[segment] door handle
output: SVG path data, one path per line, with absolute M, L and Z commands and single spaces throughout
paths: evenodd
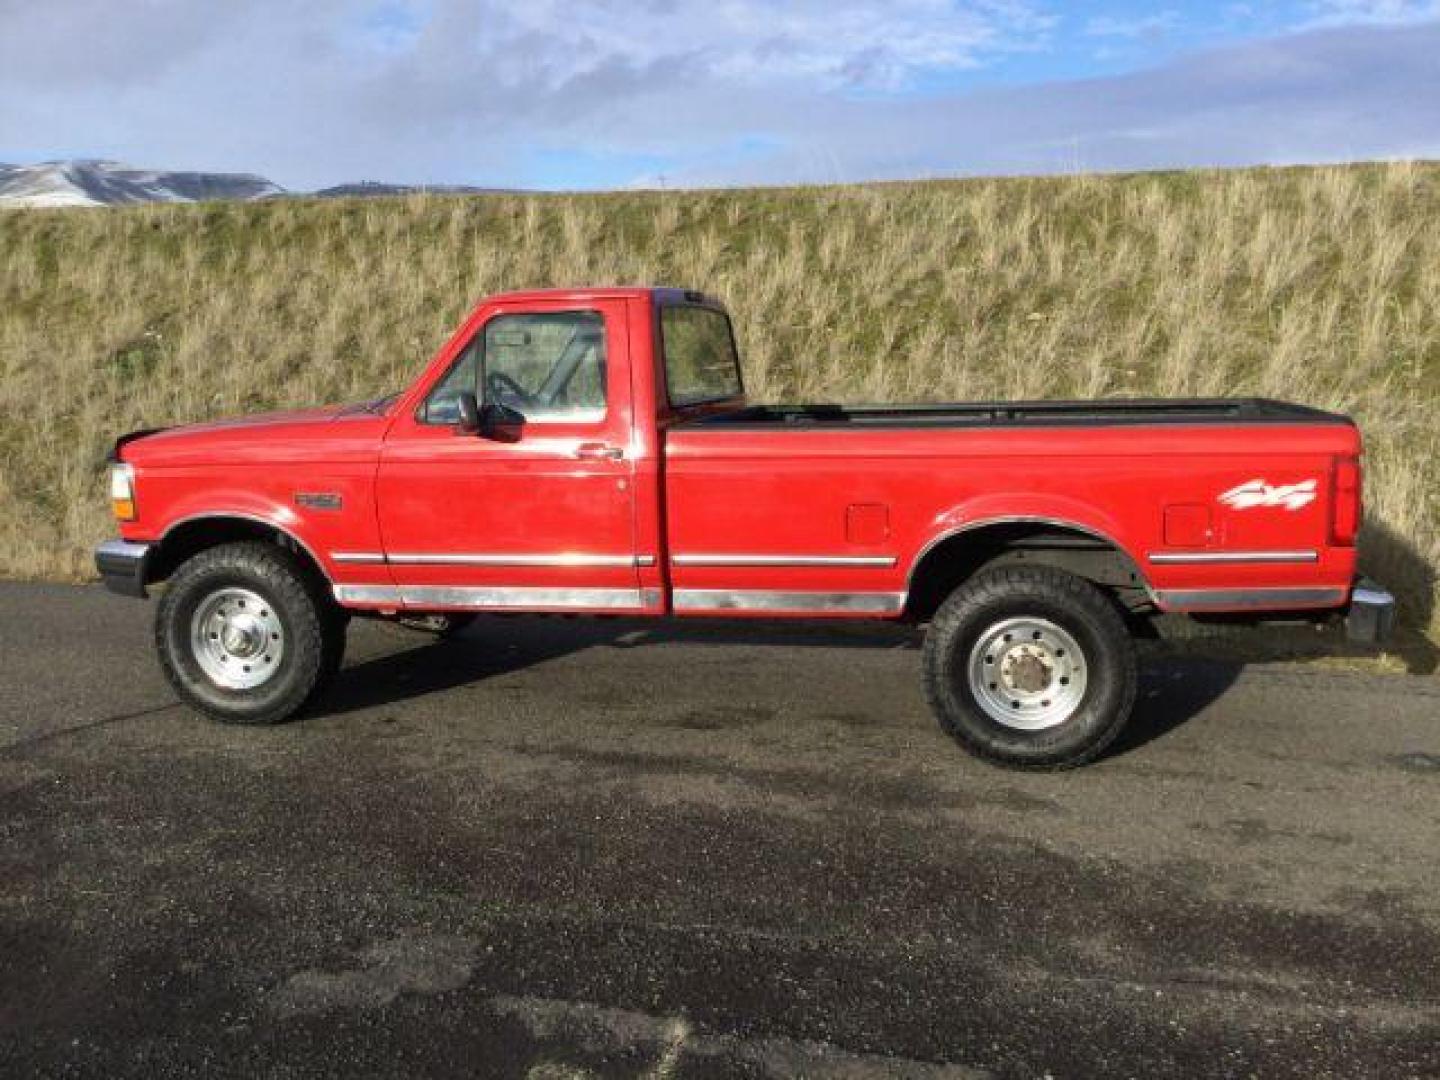
M 605 460 L 618 461 L 624 458 L 624 448 L 598 443 L 584 443 L 575 448 L 574 455 L 577 459 L 592 460 Z

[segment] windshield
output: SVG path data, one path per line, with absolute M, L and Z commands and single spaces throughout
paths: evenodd
M 738 355 L 729 318 L 721 311 L 707 307 L 675 305 L 661 308 L 661 334 L 669 402 L 672 406 L 681 407 L 731 398 L 743 393 Z

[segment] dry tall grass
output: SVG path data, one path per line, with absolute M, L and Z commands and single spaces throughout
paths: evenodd
M 91 544 L 108 533 L 99 463 L 116 432 L 248 410 L 373 396 L 404 384 L 477 296 L 521 286 L 609 283 L 688 283 L 723 295 L 734 307 L 750 385 L 760 399 L 914 400 L 1123 395 L 1264 394 L 1354 413 L 1369 439 L 1367 564 L 1402 594 L 1410 621 L 1434 626 L 1440 542 L 1440 166 L 1396 166 L 934 183 L 801 190 L 517 197 L 411 197 L 394 201 L 240 204 L 0 214 L 0 573 L 21 576 L 87 576 Z

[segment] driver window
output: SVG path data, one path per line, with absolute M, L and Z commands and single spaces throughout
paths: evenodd
M 606 366 L 603 316 L 593 312 L 555 312 L 497 316 L 489 321 L 429 396 L 423 413 L 426 423 L 453 424 L 459 420 L 458 396 L 471 389 L 479 399 L 499 403 L 523 415 L 527 421 L 593 422 L 604 418 L 606 401 Z
M 429 394 L 423 407 L 421 417 L 424 423 L 435 425 L 452 426 L 459 423 L 461 415 L 458 401 L 461 394 L 468 391 L 479 397 L 478 378 L 481 336 L 477 335 L 444 377 Z

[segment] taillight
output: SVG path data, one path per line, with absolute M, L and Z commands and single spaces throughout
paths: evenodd
M 1357 458 L 1337 459 L 1335 466 L 1332 505 L 1332 542 L 1338 546 L 1351 546 L 1355 544 L 1362 520 L 1362 478 L 1360 462 Z

